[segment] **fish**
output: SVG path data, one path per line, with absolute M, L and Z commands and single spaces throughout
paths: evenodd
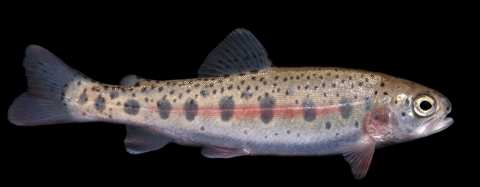
M 105 122 L 125 125 L 127 133 L 124 142 L 126 151 L 132 154 L 140 154 L 157 150 L 170 143 L 188 146 L 202 147 L 201 154 L 208 158 L 229 158 L 249 155 L 310 156 L 342 155 L 350 165 L 354 178 L 361 179 L 365 177 L 376 149 L 421 138 L 440 132 L 453 124 L 453 119 L 446 116 L 452 111 L 452 105 L 446 97 L 435 90 L 411 81 L 377 72 L 337 67 L 275 67 L 265 49 L 249 30 L 240 28 L 233 31 L 217 46 L 211 51 L 199 69 L 197 78 L 173 80 L 152 80 L 133 75 L 124 76 L 119 85 L 105 84 L 92 79 L 69 66 L 49 51 L 37 45 L 29 45 L 26 49 L 23 65 L 26 73 L 28 89 L 14 100 L 8 110 L 8 121 L 19 126 L 31 126 L 70 123 Z

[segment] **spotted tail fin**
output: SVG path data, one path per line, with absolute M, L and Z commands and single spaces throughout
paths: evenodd
M 26 49 L 25 56 L 23 63 L 26 74 L 28 86 L 28 90 L 16 98 L 10 106 L 8 112 L 8 118 L 11 123 L 21 126 L 30 126 L 62 123 L 75 122 L 74 118 L 69 113 L 66 105 L 64 99 L 65 90 L 69 82 L 73 81 L 75 74 L 81 74 L 72 68 L 63 63 L 60 59 L 47 50 L 37 45 L 29 45 Z

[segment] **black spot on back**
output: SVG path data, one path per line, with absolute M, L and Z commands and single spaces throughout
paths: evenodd
M 129 101 L 128 99 L 128 101 L 124 103 L 124 112 L 127 114 L 132 115 L 136 115 L 138 114 L 140 109 L 140 105 L 138 101 L 130 99 Z
M 228 121 L 233 117 L 235 104 L 234 103 L 233 98 L 230 96 L 225 96 L 224 98 L 223 96 L 219 102 L 219 106 L 221 114 L 221 119 L 224 121 Z
M 168 119 L 172 108 L 171 105 L 171 103 L 167 100 L 161 100 L 157 102 L 157 107 L 159 114 L 162 119 Z
M 275 104 L 275 99 L 271 97 L 266 97 L 260 100 L 260 114 L 261 120 L 266 124 L 270 122 L 273 118 L 273 108 Z
M 119 92 L 117 91 L 113 91 L 110 93 L 110 97 L 112 100 L 118 98 L 119 96 Z
M 316 117 L 316 113 L 315 106 L 313 102 L 314 101 L 309 100 L 305 100 L 302 104 L 303 110 L 303 114 L 304 120 L 309 122 L 314 121 Z
M 193 121 L 198 112 L 198 105 L 196 101 L 197 100 L 191 99 L 187 99 L 185 103 L 183 108 L 186 114 L 186 119 L 189 121 Z
M 200 93 L 201 96 L 206 97 L 209 95 L 208 92 L 208 90 L 201 90 Z

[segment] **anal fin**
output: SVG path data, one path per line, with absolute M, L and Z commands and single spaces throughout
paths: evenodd
M 362 179 L 366 174 L 369 168 L 374 152 L 376 143 L 374 139 L 368 135 L 364 135 L 358 142 L 341 143 L 341 147 L 343 155 L 345 159 L 349 163 L 353 174 L 356 179 Z
M 127 151 L 131 154 L 141 154 L 147 152 L 158 150 L 167 144 L 171 142 L 171 140 L 160 136 L 154 133 L 149 128 L 143 127 L 144 128 L 139 127 L 126 125 L 127 134 L 124 143 Z
M 207 146 L 202 148 L 201 153 L 204 156 L 208 158 L 230 158 L 240 156 L 248 155 L 248 151 L 247 151 L 244 149 L 237 149 L 225 148 L 209 146 Z

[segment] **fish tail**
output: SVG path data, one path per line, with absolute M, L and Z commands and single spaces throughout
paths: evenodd
M 31 126 L 75 122 L 75 118 L 70 115 L 65 100 L 65 92 L 69 83 L 74 80 L 74 77 L 80 74 L 77 70 L 69 67 L 58 58 L 47 50 L 37 45 L 29 45 L 26 49 L 25 56 L 23 63 L 25 70 L 27 79 L 28 87 L 27 91 L 23 93 L 15 99 L 8 109 L 8 118 L 11 123 L 21 126 Z

